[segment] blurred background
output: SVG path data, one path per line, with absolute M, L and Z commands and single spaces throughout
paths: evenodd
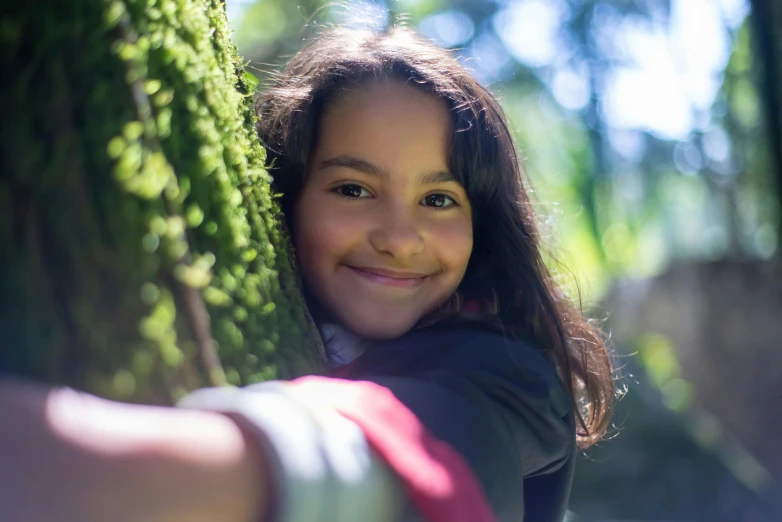
M 621 375 L 617 383 L 624 395 L 617 408 L 612 438 L 581 455 L 571 502 L 570 521 L 763 521 L 782 521 L 782 340 L 782 267 L 779 242 L 782 213 L 782 92 L 777 75 L 782 73 L 782 2 L 772 0 L 399 0 L 329 3 L 312 0 L 227 0 L 226 4 L 239 51 L 262 86 L 308 35 L 331 23 L 387 25 L 400 17 L 446 48 L 453 48 L 466 66 L 500 98 L 511 122 L 547 235 L 565 269 L 556 269 L 577 298 L 571 271 L 577 277 L 584 309 L 610 333 Z

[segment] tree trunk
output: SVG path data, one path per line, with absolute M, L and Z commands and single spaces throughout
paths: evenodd
M 778 207 L 782 209 L 782 82 L 779 77 L 782 72 L 782 4 L 776 0 L 751 0 L 751 13 L 756 51 L 761 71 L 761 90 L 769 137 L 771 154 L 774 162 L 773 168 Z M 777 244 L 782 243 L 782 211 L 777 221 Z
M 205 385 L 238 384 L 288 377 L 317 369 L 320 363 L 291 262 L 291 250 L 278 219 L 278 205 L 270 193 L 264 151 L 253 132 L 252 87 L 232 44 L 222 2 L 215 0 L 50 0 L 43 2 L 6 2 L 0 10 L 0 227 L 0 372 L 64 384 L 120 400 L 171 403 L 188 390 Z

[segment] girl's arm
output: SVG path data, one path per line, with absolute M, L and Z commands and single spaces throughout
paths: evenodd
M 7 522 L 42 520 L 54 522 L 131 521 L 159 522 L 187 520 L 191 522 L 223 521 L 252 522 L 263 520 L 269 497 L 265 454 L 239 425 L 224 415 L 202 411 L 121 404 L 67 389 L 48 388 L 19 381 L 0 379 L 0 520 Z
M 0 521 L 99 522 L 235 521 L 240 522 L 414 522 L 419 518 L 404 511 L 409 507 L 397 477 L 370 445 L 359 427 L 330 408 L 313 408 L 291 396 L 287 382 L 268 382 L 245 389 L 225 387 L 199 390 L 187 396 L 176 409 L 116 403 L 67 389 L 58 389 L 0 379 Z

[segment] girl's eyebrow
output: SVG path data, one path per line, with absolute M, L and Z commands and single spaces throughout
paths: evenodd
M 353 156 L 345 155 L 341 155 L 336 157 L 320 162 L 318 166 L 318 170 L 322 170 L 334 167 L 340 167 L 347 168 L 358 171 L 370 176 L 380 178 L 387 178 L 389 175 L 386 170 L 367 161 Z M 452 182 L 458 183 L 456 178 L 450 171 L 435 171 L 426 174 L 419 179 L 419 185 L 425 185 Z

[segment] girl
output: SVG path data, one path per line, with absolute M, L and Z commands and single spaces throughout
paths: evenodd
M 598 331 L 589 325 L 557 287 L 543 262 L 535 217 L 523 184 L 517 155 L 500 105 L 451 55 L 403 26 L 380 33 L 338 28 L 324 32 L 298 53 L 258 101 L 259 131 L 273 162 L 274 182 L 293 238 L 310 312 L 322 335 L 330 374 L 248 387 L 198 390 L 173 409 L 117 404 L 67 390 L 45 390 L 9 380 L 0 384 L 0 417 L 16 419 L 0 436 L 5 467 L 0 473 L 0 519 L 7 521 L 123 520 L 320 521 L 562 521 L 573 471 L 576 443 L 585 448 L 605 434 L 613 392 L 609 355 Z

